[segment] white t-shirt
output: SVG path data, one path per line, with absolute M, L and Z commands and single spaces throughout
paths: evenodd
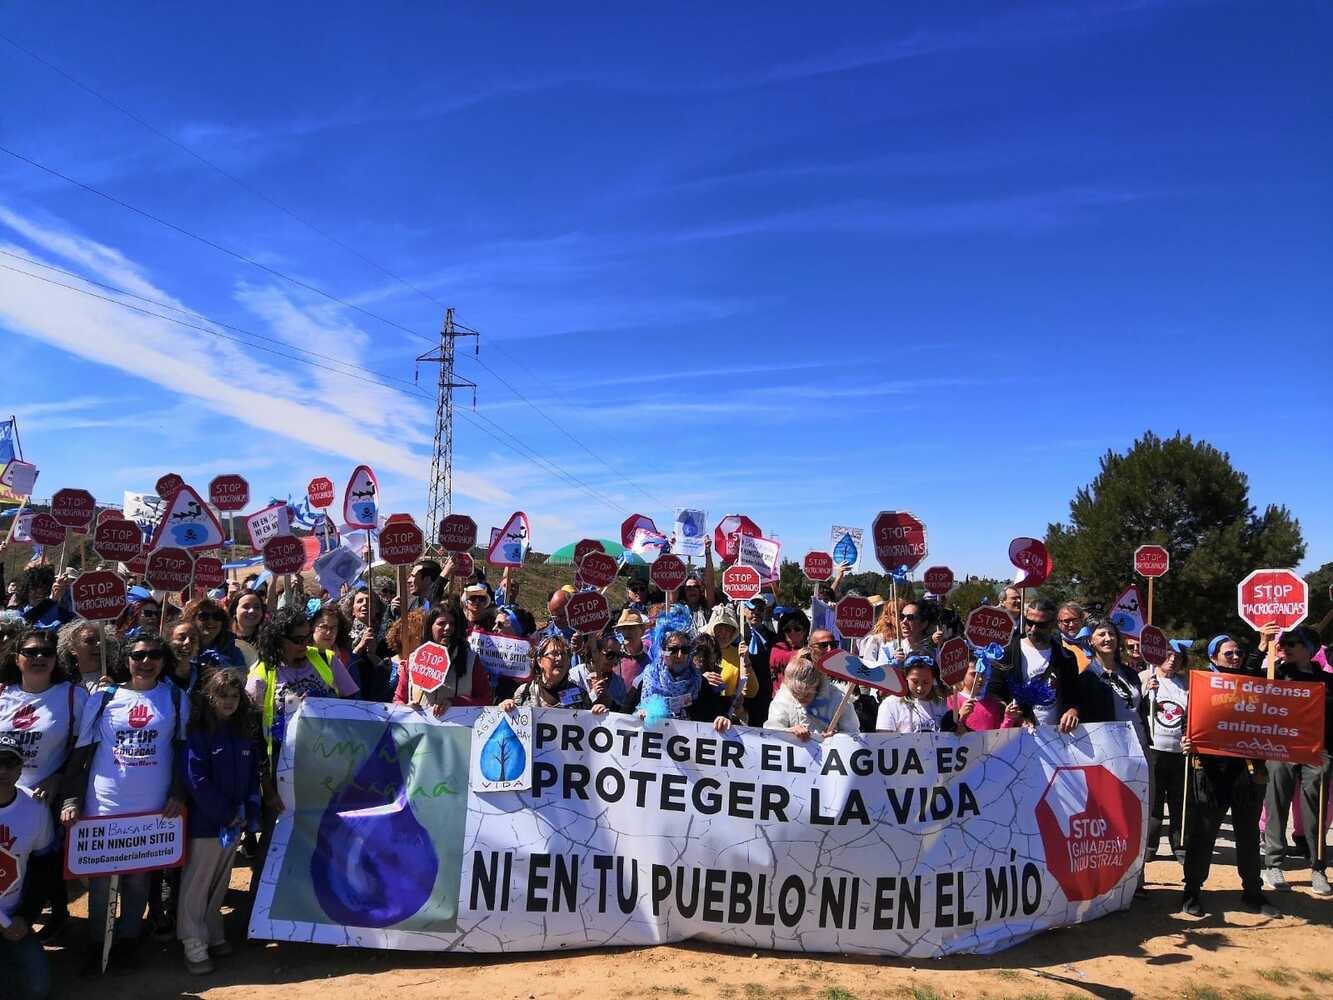
M 1021 642 L 1023 683 L 1035 680 L 1043 680 L 1054 690 L 1057 684 L 1055 676 L 1046 677 L 1050 669 L 1053 647 L 1043 650 L 1038 649 L 1025 637 Z M 1033 716 L 1039 725 L 1058 725 L 1059 721 L 1058 699 L 1047 705 L 1033 705 Z
M 77 737 L 84 707 L 88 699 L 88 692 L 80 685 L 64 682 L 50 686 L 46 691 L 36 694 L 24 691 L 20 685 L 7 685 L 0 692 L 0 732 L 10 732 L 17 740 L 24 755 L 24 763 L 18 784 L 30 790 L 59 770 L 65 762 L 74 737 Z
M 877 714 L 876 732 L 913 733 L 940 732 L 940 722 L 949 711 L 946 699 L 927 701 L 890 695 L 882 700 Z
M 85 711 L 78 746 L 96 744 L 83 812 L 87 816 L 119 815 L 159 811 L 164 806 L 172 780 L 174 738 L 184 739 L 188 701 L 182 691 L 179 696 L 181 711 L 178 719 L 169 681 L 160 681 L 149 691 L 140 691 L 118 686 L 99 719 L 97 711 L 102 695 L 94 695 Z
M 1170 677 L 1158 676 L 1158 689 L 1147 694 L 1149 701 L 1149 723 L 1152 747 L 1161 752 L 1182 753 L 1181 742 L 1184 733 L 1189 691 L 1186 677 L 1177 672 Z M 1152 679 L 1151 669 L 1142 675 L 1145 681 Z
M 29 791 L 20 786 L 16 790 L 15 799 L 9 805 L 0 807 L 0 849 L 14 859 L 17 876 L 0 894 L 0 927 L 8 927 L 11 922 L 10 917 L 18 907 L 29 854 L 43 851 L 52 843 L 54 832 L 52 814 L 48 806 L 34 799 Z

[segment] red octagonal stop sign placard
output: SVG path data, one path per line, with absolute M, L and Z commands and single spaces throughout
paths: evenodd
M 1305 580 L 1292 570 L 1276 569 L 1265 569 L 1252 572 L 1238 584 L 1238 610 L 1240 617 L 1257 630 L 1267 623 L 1275 623 L 1283 630 L 1291 629 L 1305 620 L 1308 613 L 1308 588 Z
M 939 647 L 936 656 L 941 681 L 949 687 L 961 682 L 966 674 L 971 658 L 967 643 L 963 638 L 956 636 L 947 640 Z
M 466 552 L 458 552 L 452 554 L 453 566 L 451 575 L 455 577 L 467 578 L 473 576 L 474 570 L 474 562 L 472 556 Z
M 314 477 L 307 485 L 307 495 L 312 506 L 322 509 L 330 506 L 335 498 L 335 490 L 333 482 L 327 477 Z
M 302 570 L 306 557 L 305 549 L 300 538 L 290 535 L 279 535 L 269 540 L 262 549 L 263 563 L 268 570 L 276 575 L 283 575 L 296 573 Z
M 615 578 L 619 568 L 616 559 L 604 552 L 588 552 L 578 564 L 577 571 L 579 576 L 586 585 L 599 589 L 608 586 Z
M 148 556 L 144 576 L 152 589 L 166 591 L 177 591 L 189 586 L 192 568 L 192 561 L 190 555 L 186 550 L 175 547 L 168 547 L 155 550 Z
M 126 606 L 127 592 L 125 582 L 115 573 L 108 571 L 92 571 L 81 574 L 72 584 L 71 595 L 76 613 L 85 618 L 95 620 L 114 620 Z
M 940 596 L 946 595 L 952 587 L 954 582 L 954 573 L 948 566 L 934 566 L 927 569 L 922 577 L 927 592 Z
M 91 523 L 96 513 L 96 501 L 92 494 L 82 489 L 65 488 L 56 492 L 52 498 L 50 510 L 51 515 L 62 525 L 72 528 L 85 527 Z
M 450 656 L 447 648 L 435 642 L 427 642 L 418 647 L 409 658 L 409 677 L 413 684 L 426 692 L 432 692 L 441 686 L 447 680 L 450 664 Z
M 672 554 L 664 554 L 654 561 L 650 567 L 649 576 L 651 582 L 665 592 L 675 591 L 683 585 L 688 576 L 688 568 L 682 559 Z
M 826 581 L 832 577 L 834 569 L 833 557 L 829 553 L 821 551 L 812 551 L 807 553 L 802 562 L 802 570 L 807 579 L 817 582 Z
M 1134 568 L 1138 574 L 1147 578 L 1154 578 L 1164 576 L 1169 568 L 1169 551 L 1163 547 L 1158 545 L 1141 545 L 1134 552 Z
M 846 638 L 860 638 L 866 636 L 873 630 L 875 621 L 875 607 L 866 597 L 848 596 L 839 601 L 836 606 L 835 617 L 835 624 L 839 632 Z
M 746 515 L 736 514 L 727 514 L 716 524 L 714 534 L 714 551 L 721 560 L 735 560 L 738 555 L 738 535 L 746 535 L 753 537 L 762 537 L 762 532 L 757 524 Z
M 759 595 L 762 585 L 762 581 L 759 572 L 752 567 L 733 565 L 725 570 L 722 575 L 722 589 L 725 596 L 732 601 L 743 601 L 748 600 Z
M 964 633 L 968 642 L 978 649 L 993 644 L 1007 646 L 1013 634 L 1014 623 L 1007 612 L 1000 608 L 987 606 L 982 606 L 975 609 L 968 615 Z
M 573 630 L 581 634 L 593 634 L 602 632 L 610 622 L 609 605 L 605 596 L 596 591 L 583 591 L 570 597 L 565 606 L 567 621 Z
M 885 570 L 891 572 L 905 566 L 912 571 L 925 557 L 928 551 L 925 525 L 915 515 L 905 511 L 883 511 L 875 519 L 872 526 L 872 538 L 877 559 Z
M 1168 639 L 1161 629 L 1151 625 L 1144 625 L 1140 635 L 1140 654 L 1145 661 L 1154 666 L 1159 666 L 1165 662 L 1172 652 Z
M 223 512 L 231 512 L 243 509 L 249 502 L 249 486 L 247 480 L 236 474 L 229 474 L 216 477 L 209 483 L 209 502 Z
M 195 559 L 194 574 L 194 581 L 196 586 L 211 590 L 226 585 L 226 574 L 223 564 L 220 559 L 212 556 L 200 556 Z
M 437 540 L 441 549 L 451 552 L 467 552 L 476 545 L 478 529 L 475 519 L 463 514 L 451 514 L 440 520 Z
M 29 535 L 36 544 L 47 546 L 64 544 L 67 528 L 48 513 L 41 512 L 34 515 L 29 526 Z
M 111 561 L 128 562 L 138 555 L 142 548 L 143 534 L 137 523 L 123 518 L 113 518 L 98 524 L 94 530 L 93 549 L 100 558 Z
M 424 546 L 424 537 L 420 528 L 409 520 L 386 523 L 385 527 L 379 532 L 379 550 L 381 558 L 391 565 L 409 565 L 421 556 Z
M 584 557 L 591 552 L 605 552 L 605 548 L 602 542 L 596 539 L 586 538 L 579 541 L 575 546 L 573 554 L 573 562 L 576 567 L 580 565 Z

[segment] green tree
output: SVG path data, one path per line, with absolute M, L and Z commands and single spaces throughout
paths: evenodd
M 990 604 L 997 604 L 999 594 L 1004 585 L 1002 581 L 978 577 L 968 577 L 955 585 L 947 596 L 944 603 L 959 613 L 964 620 L 972 610 L 982 604 L 983 599 L 989 599 Z
M 1309 613 L 1307 619 L 1307 624 L 1315 625 L 1320 623 L 1333 607 L 1329 588 L 1333 586 L 1333 562 L 1327 562 L 1305 577 L 1309 590 Z M 1333 635 L 1323 635 L 1325 641 L 1333 640 Z
M 1054 564 L 1050 591 L 1110 603 L 1129 582 L 1145 582 L 1133 575 L 1132 554 L 1139 545 L 1150 543 L 1166 546 L 1172 558 L 1169 573 L 1155 582 L 1155 623 L 1171 633 L 1197 636 L 1244 627 L 1236 615 L 1236 584 L 1254 568 L 1295 566 L 1306 552 L 1298 521 L 1283 506 L 1269 505 L 1260 515 L 1250 503 L 1247 477 L 1232 467 L 1228 454 L 1182 434 L 1163 440 L 1149 431 L 1124 454 L 1109 451 L 1101 458 L 1099 475 L 1071 500 L 1069 523 L 1049 524 L 1046 539 Z

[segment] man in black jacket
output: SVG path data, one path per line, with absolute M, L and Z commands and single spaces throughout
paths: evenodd
M 1019 631 L 1011 641 L 1005 655 L 1004 666 L 992 679 L 988 690 L 1006 703 L 1012 702 L 1014 691 L 1030 681 L 1041 680 L 1054 690 L 1055 700 L 1051 705 L 1034 705 L 1032 714 L 1037 724 L 1058 726 L 1061 732 L 1069 733 L 1082 721 L 1101 721 L 1087 717 L 1086 700 L 1075 656 L 1055 639 L 1057 612 L 1055 602 L 1040 599 L 1029 602 L 1023 610 Z

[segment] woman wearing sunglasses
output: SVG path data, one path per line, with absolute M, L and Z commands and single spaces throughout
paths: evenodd
M 547 635 L 533 648 L 533 673 L 531 679 L 518 687 L 514 695 L 500 703 L 500 709 L 508 714 L 516 707 L 563 708 L 574 710 L 589 710 L 596 715 L 605 714 L 608 710 L 605 703 L 593 704 L 586 691 L 570 678 L 572 651 L 568 642 L 560 635 Z
M 59 817 L 59 782 L 77 737 L 88 694 L 80 683 L 70 680 L 57 657 L 56 637 L 52 632 L 24 627 L 15 635 L 9 654 L 0 661 L 0 734 L 7 731 L 16 739 L 24 759 L 17 783 L 51 811 L 53 821 Z M 52 911 L 39 936 L 43 942 L 53 939 L 68 920 L 67 899 L 60 851 L 31 856 L 19 912 L 30 925 L 49 902 Z
M 187 605 L 181 615 L 180 621 L 194 623 L 199 630 L 200 646 L 197 656 L 207 655 L 208 661 L 217 665 L 246 670 L 246 657 L 237 645 L 231 629 L 231 618 L 225 606 L 210 598 L 202 598 Z
M 77 747 L 70 759 L 62 785 L 62 822 L 69 824 L 82 817 L 161 812 L 169 818 L 180 815 L 184 797 L 176 750 L 184 739 L 187 711 L 182 711 L 183 695 L 175 685 L 161 681 L 164 673 L 175 671 L 175 655 L 159 636 L 148 631 L 127 636 L 123 660 L 111 673 L 118 683 L 92 698 L 83 714 Z M 150 872 L 120 875 L 120 916 L 116 924 L 111 964 L 121 969 L 134 967 L 149 895 Z M 100 968 L 110 876 L 89 880 L 90 945 L 84 968 L 87 973 Z
M 687 630 L 675 629 L 666 632 L 659 643 L 655 643 L 653 660 L 645 671 L 636 678 L 629 695 L 627 709 L 645 719 L 649 716 L 710 723 L 719 732 L 726 732 L 732 725 L 730 711 L 733 700 L 705 680 L 703 672 L 692 656 L 693 642 Z

